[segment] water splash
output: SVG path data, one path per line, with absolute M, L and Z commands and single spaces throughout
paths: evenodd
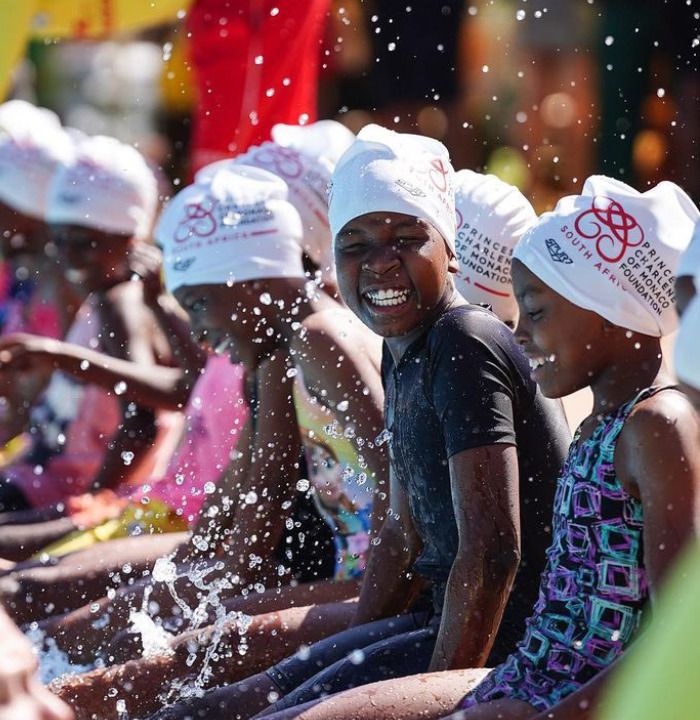
M 25 631 L 26 638 L 32 643 L 34 651 L 38 658 L 39 670 L 39 678 L 42 683 L 47 684 L 56 679 L 66 675 L 86 672 L 95 669 L 96 664 L 73 664 L 66 653 L 59 649 L 54 639 L 47 636 L 39 627 L 37 623 L 32 622 Z

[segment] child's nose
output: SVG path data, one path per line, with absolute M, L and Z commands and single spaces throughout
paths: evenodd
M 383 275 L 390 271 L 397 269 L 399 265 L 399 259 L 395 248 L 390 246 L 377 249 L 368 256 L 362 264 L 362 268 L 371 272 L 377 275 Z

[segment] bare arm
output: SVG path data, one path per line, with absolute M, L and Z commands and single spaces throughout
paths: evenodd
M 358 606 L 352 625 L 360 625 L 405 611 L 422 583 L 410 570 L 420 551 L 422 545 L 411 520 L 407 498 L 396 477 L 390 472 L 390 507 L 377 539 L 378 543 L 372 547 L 363 579 Z
M 117 359 L 128 360 L 141 365 L 159 370 L 161 366 L 156 366 L 156 356 L 154 338 L 156 327 L 153 317 L 144 304 L 142 288 L 139 283 L 128 282 L 114 288 L 101 298 L 100 317 L 102 324 L 102 339 L 106 352 Z M 122 415 L 118 429 L 110 439 L 102 467 L 95 477 L 91 489 L 113 489 L 125 481 L 145 459 L 156 436 L 155 415 L 152 409 L 130 402 L 119 395 Z
M 292 348 L 297 363 L 302 369 L 306 386 L 311 393 L 324 404 L 333 409 L 343 432 L 350 427 L 363 443 L 356 448 L 367 465 L 367 473 L 374 482 L 376 488 L 372 509 L 372 535 L 376 538 L 382 527 L 388 505 L 387 489 L 389 473 L 389 463 L 386 445 L 374 443 L 384 428 L 383 406 L 384 396 L 379 368 L 381 361 L 381 341 L 355 320 L 347 321 L 348 312 L 321 313 L 305 321 L 305 334 L 301 340 L 295 342 Z
M 187 400 L 190 388 L 183 381 L 183 372 L 178 368 L 141 364 L 117 358 L 74 344 L 26 334 L 12 334 L 0 340 L 0 364 L 6 372 L 40 366 L 64 372 L 85 383 L 97 385 L 111 392 L 118 386 L 121 397 L 149 408 L 180 409 Z
M 453 502 L 459 537 L 458 550 L 448 579 L 441 624 L 430 668 L 434 671 L 484 666 L 503 615 L 520 559 L 520 539 L 518 465 L 516 450 L 513 445 L 499 444 L 468 450 L 457 454 L 450 459 L 450 472 Z
M 259 391 L 258 418 L 252 444 L 239 446 L 249 457 L 247 472 L 236 473 L 230 493 L 232 502 L 218 522 L 230 528 L 225 541 L 226 553 L 231 558 L 231 571 L 240 577 L 243 584 L 255 581 L 261 572 L 269 570 L 269 560 L 283 534 L 286 518 L 291 515 L 291 504 L 299 475 L 299 462 L 301 443 L 293 402 L 291 378 L 287 377 L 288 364 L 284 352 L 262 363 L 257 372 Z

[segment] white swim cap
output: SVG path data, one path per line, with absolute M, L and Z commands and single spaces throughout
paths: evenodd
M 156 239 L 163 249 L 166 286 L 171 293 L 183 286 L 230 284 L 249 280 L 281 277 L 290 278 L 304 278 L 301 243 L 303 233 L 299 214 L 287 199 L 287 186 L 279 177 L 259 168 L 228 163 L 217 171 L 182 190 L 165 207 L 155 232 Z
M 47 109 L 39 108 L 20 100 L 13 100 L 0 105 L 0 201 L 24 214 L 40 220 L 46 220 L 49 186 L 56 170 L 71 163 L 74 152 L 73 141 L 63 129 L 57 116 Z
M 329 196 L 329 217 L 333 239 L 350 220 L 372 212 L 397 212 L 420 218 L 428 222 L 441 233 L 450 249 L 455 253 L 455 217 L 453 172 L 447 149 L 439 141 L 422 136 L 398 133 L 376 125 L 368 125 L 360 131 L 355 141 L 340 159 L 333 174 Z
M 289 194 L 288 198 L 298 211 L 304 228 L 303 249 L 321 269 L 322 277 L 328 281 L 336 281 L 328 215 L 327 191 L 337 154 L 342 153 L 352 142 L 355 136 L 340 123 L 328 120 L 304 126 L 275 125 L 272 132 L 275 141 L 252 147 L 245 153 L 231 160 L 218 161 L 201 169 L 195 177 L 196 181 L 204 179 L 229 163 L 242 164 L 261 168 L 279 176 L 287 183 Z
M 460 266 L 455 282 L 458 291 L 471 302 L 490 304 L 497 315 L 503 319 L 511 319 L 517 317 L 517 305 L 512 291 L 511 266 L 513 249 L 524 233 L 537 219 L 537 215 L 529 202 L 517 188 L 492 175 L 484 175 L 468 170 L 461 170 L 455 174 L 455 200 L 457 219 L 456 253 Z
M 543 214 L 533 228 L 527 231 L 515 249 L 514 256 L 551 288 L 577 306 L 595 312 L 616 325 L 650 336 L 663 336 L 673 331 L 677 323 L 674 301 L 675 274 L 681 254 L 688 245 L 700 213 L 688 196 L 675 183 L 663 182 L 643 194 L 619 181 L 602 176 L 592 176 L 585 183 L 582 194 L 561 199 L 553 212 Z
M 149 236 L 157 207 L 158 196 L 156 179 L 143 157 L 135 148 L 111 137 L 95 136 L 86 138 L 77 145 L 75 163 L 58 171 L 53 180 L 49 193 L 48 222 L 70 224 L 92 228 L 105 232 L 131 236 L 141 239 Z

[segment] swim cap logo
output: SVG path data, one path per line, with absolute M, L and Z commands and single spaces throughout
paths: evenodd
M 445 166 L 441 158 L 436 158 L 430 162 L 431 168 L 429 172 L 429 176 L 433 184 L 439 191 L 443 193 L 447 191 L 449 170 Z
M 561 247 L 557 241 L 552 238 L 548 238 L 544 241 L 548 251 L 554 262 L 570 265 L 573 264 L 573 260 L 569 256 Z
M 598 195 L 593 198 L 591 209 L 585 211 L 578 216 L 575 222 L 576 231 L 583 237 L 590 239 L 596 239 L 596 249 L 600 257 L 610 263 L 617 263 L 622 259 L 628 248 L 641 245 L 644 239 L 644 232 L 635 217 L 625 211 L 621 204 L 617 201 L 602 195 Z
M 301 157 L 298 152 L 292 149 L 274 145 L 262 146 L 252 154 L 253 161 L 260 166 L 273 169 L 274 173 L 283 178 L 288 179 L 296 179 L 302 176 L 304 170 L 304 166 Z
M 174 237 L 175 242 L 180 243 L 184 242 L 194 236 L 199 237 L 207 237 L 213 234 L 217 228 L 217 223 L 213 213 L 214 206 L 207 208 L 201 203 L 189 203 L 184 208 L 185 216 L 180 222 L 175 230 Z

